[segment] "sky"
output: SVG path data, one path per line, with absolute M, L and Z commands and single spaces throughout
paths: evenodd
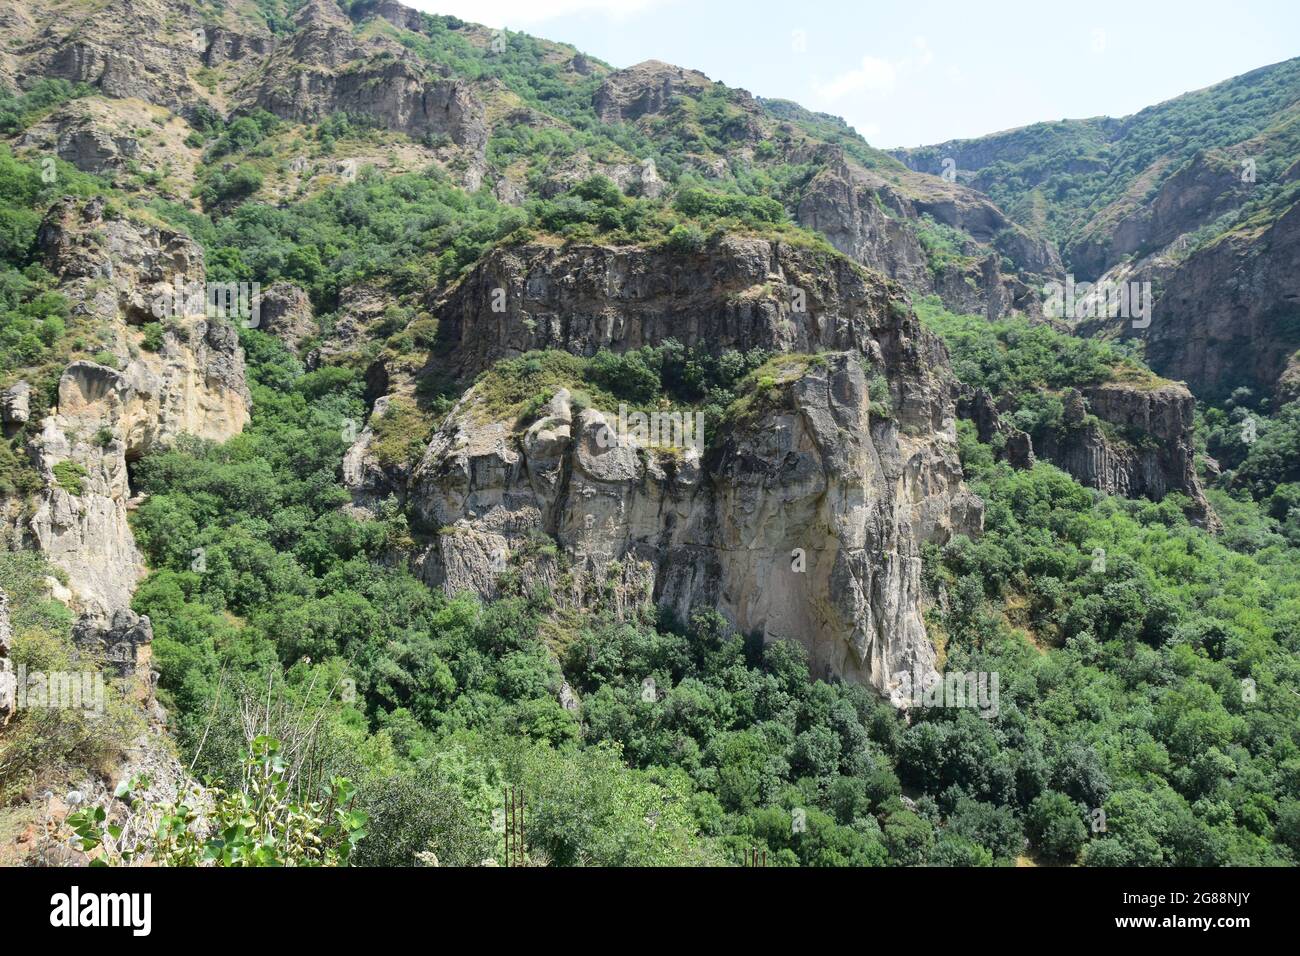
M 842 116 L 874 145 L 885 148 L 922 145 L 985 134 L 1045 120 L 1127 115 L 1149 105 L 1300 54 L 1300 4 L 1295 0 L 1151 2 L 1146 0 L 1072 2 L 971 2 L 786 0 L 403 0 L 408 6 L 571 44 L 619 68 L 653 58 L 700 70 L 712 78 L 759 96 L 790 99 L 812 109 Z

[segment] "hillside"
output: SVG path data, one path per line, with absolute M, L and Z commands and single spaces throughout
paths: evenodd
M 987 194 L 1017 222 L 1054 240 L 1067 270 L 1080 281 L 1151 282 L 1157 294 L 1152 324 L 1147 330 L 1120 329 L 1123 323 L 1085 323 L 1086 334 L 1129 335 L 1146 341 L 1148 360 L 1162 373 L 1187 381 L 1198 395 L 1222 400 L 1237 386 L 1272 393 L 1300 345 L 1293 277 L 1300 252 L 1295 244 L 1294 207 L 1300 196 L 1300 61 L 1277 63 L 1146 109 L 1123 119 L 1066 120 L 895 153 L 910 168 L 939 175 L 947 158 L 955 163 L 957 180 Z

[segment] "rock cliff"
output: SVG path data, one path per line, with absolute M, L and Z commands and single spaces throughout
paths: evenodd
M 1029 468 L 1040 457 L 1067 472 L 1082 484 L 1115 495 L 1161 500 L 1169 493 L 1178 492 L 1192 499 L 1188 518 L 1211 531 L 1221 528 L 1195 470 L 1194 398 L 1183 384 L 1157 380 L 1138 382 L 1114 381 L 1067 391 L 1064 397 L 1065 414 L 1060 426 L 1032 436 L 1014 426 L 1004 414 L 1008 401 L 984 390 L 963 386 L 958 396 L 958 414 L 974 424 L 981 441 L 992 445 L 997 457 L 1018 468 Z
M 1036 452 L 1090 487 L 1125 497 L 1145 497 L 1158 501 L 1173 491 L 1192 498 L 1191 520 L 1215 531 L 1220 526 L 1196 475 L 1193 436 L 1194 398 L 1183 384 L 1166 382 L 1151 388 L 1122 383 L 1107 383 L 1068 392 L 1063 430 L 1046 435 L 1035 447 Z
M 101 200 L 67 200 L 54 206 L 41 228 L 40 241 L 47 267 L 61 280 L 60 291 L 70 300 L 73 317 L 96 330 L 104 347 L 94 361 L 78 360 L 68 366 L 58 381 L 57 404 L 28 445 L 45 484 L 23 533 L 67 574 L 75 607 L 101 618 L 126 605 L 143 568 L 127 520 L 130 489 L 128 463 L 185 433 L 220 442 L 240 432 L 248 419 L 250 403 L 236 330 L 224 320 L 185 310 L 163 322 L 157 351 L 146 349 L 139 324 L 150 318 L 156 297 L 169 295 L 176 282 L 202 284 L 204 273 L 202 249 L 183 236 L 114 216 Z
M 618 410 L 579 407 L 568 389 L 559 389 L 530 422 L 494 411 L 483 382 L 469 390 L 438 430 L 405 486 L 399 489 L 369 455 L 367 431 L 345 461 L 345 475 L 363 506 L 397 490 L 422 525 L 438 532 L 416 563 L 426 582 L 447 590 L 496 595 L 503 574 L 513 570 L 570 606 L 629 607 L 650 599 L 684 617 L 697 605 L 718 607 L 744 631 L 805 644 L 818 674 L 868 683 L 884 692 L 897 671 L 933 667 L 935 652 L 922 623 L 921 545 L 980 530 L 983 504 L 963 487 L 955 446 L 954 400 L 943 347 L 896 298 L 897 288 L 842 258 L 765 240 L 732 237 L 694 257 L 660 249 L 530 245 L 495 250 L 437 307 L 453 362 L 465 375 L 483 371 L 500 359 L 543 347 L 583 354 L 658 344 L 669 338 L 709 350 L 764 348 L 780 353 L 758 393 L 719 422 L 713 443 L 669 447 L 619 439 Z M 888 382 L 888 412 L 871 405 L 868 375 Z M 807 312 L 792 310 L 791 285 L 805 292 Z
M 6 724 L 12 716 L 16 708 L 17 679 L 9 658 L 13 636 L 8 607 L 8 595 L 0 588 L 0 726 Z

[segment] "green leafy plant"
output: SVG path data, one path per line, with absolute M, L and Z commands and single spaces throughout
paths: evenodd
M 184 802 L 150 808 L 137 794 L 149 784 L 144 776 L 120 783 L 113 796 L 123 807 L 113 815 L 103 806 L 92 806 L 69 815 L 67 821 L 79 849 L 92 855 L 92 866 L 124 865 L 146 858 L 164 866 L 275 867 L 347 866 L 358 843 L 366 837 L 367 813 L 352 807 L 357 791 L 347 778 L 333 777 L 320 800 L 301 802 L 292 797 L 279 741 L 265 734 L 254 739 L 245 760 L 243 786 L 230 792 L 214 785 L 202 793 L 201 801 L 209 806 L 203 810 Z M 158 818 L 153 841 L 142 838 L 140 820 Z
M 81 496 L 84 491 L 84 479 L 88 477 L 88 471 L 80 464 L 66 459 L 52 467 L 56 483 L 65 491 L 74 496 Z

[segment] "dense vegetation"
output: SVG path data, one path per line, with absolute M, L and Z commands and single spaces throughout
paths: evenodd
M 956 378 L 967 385 L 991 392 L 1009 422 L 1037 440 L 1066 428 L 1064 396 L 1068 390 L 1110 381 L 1155 384 L 1161 380 L 1128 354 L 1123 344 L 1071 336 L 1016 315 L 992 322 L 977 316 L 962 316 L 949 313 L 935 296 L 917 301 L 918 315 L 950 345 Z

